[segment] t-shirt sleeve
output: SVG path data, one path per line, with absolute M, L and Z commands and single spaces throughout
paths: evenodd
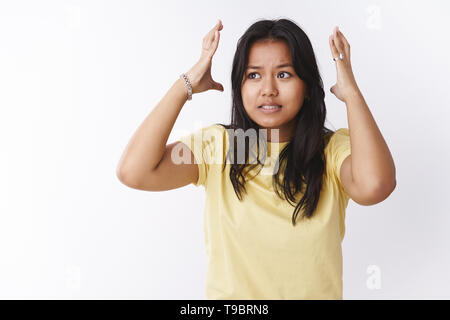
M 211 164 L 215 162 L 215 158 L 216 140 L 215 135 L 217 131 L 215 125 L 210 125 L 212 126 L 205 127 L 195 131 L 176 140 L 184 143 L 189 149 L 188 151 L 183 149 L 183 157 L 186 157 L 186 154 L 189 155 L 189 150 L 193 152 L 194 160 L 198 166 L 199 176 L 198 174 L 198 180 L 192 184 L 197 187 L 201 185 L 206 186 L 208 178 L 208 174 L 210 170 Z
M 349 197 L 343 186 L 340 176 L 340 169 L 344 160 L 351 154 L 351 149 L 349 129 L 345 128 L 340 128 L 332 135 L 326 149 L 327 165 L 329 168 L 329 173 L 331 176 L 333 181 L 335 181 L 342 192 L 348 197 Z

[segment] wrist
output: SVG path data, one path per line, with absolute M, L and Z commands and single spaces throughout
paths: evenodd
M 178 91 L 187 102 L 188 99 L 188 91 L 183 79 L 180 77 L 174 82 L 173 86 L 176 87 L 177 93 Z
M 356 99 L 361 99 L 362 95 L 358 87 L 355 87 L 348 91 L 347 96 L 346 94 L 345 102 L 347 103 Z
M 192 96 L 193 92 L 192 90 L 192 86 L 189 76 L 184 73 L 182 73 L 179 78 L 183 84 L 185 89 L 186 97 L 187 100 L 192 100 Z

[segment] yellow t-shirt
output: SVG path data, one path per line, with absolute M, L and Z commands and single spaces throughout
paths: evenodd
M 317 207 L 312 218 L 306 219 L 297 218 L 295 227 L 292 223 L 292 216 L 295 208 L 275 194 L 272 184 L 273 175 L 267 174 L 260 174 L 245 183 L 247 193 L 243 192 L 243 202 L 238 200 L 229 177 L 230 165 L 228 159 L 225 171 L 221 171 L 229 145 L 228 134 L 224 127 L 216 123 L 198 130 L 177 140 L 183 142 L 193 153 L 199 169 L 199 177 L 194 186 L 205 186 L 206 198 L 204 217 L 204 226 L 207 262 L 206 287 L 206 299 L 342 299 L 342 250 L 341 245 L 345 230 L 345 211 L 349 198 L 340 181 L 339 170 L 344 159 L 351 153 L 349 132 L 347 128 L 341 128 L 332 135 L 325 149 L 326 165 L 323 187 Z M 268 142 L 268 151 L 274 150 L 270 157 L 275 160 L 287 142 L 275 143 Z M 201 139 L 194 139 L 194 135 Z

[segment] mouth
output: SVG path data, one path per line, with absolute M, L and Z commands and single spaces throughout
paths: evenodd
M 262 108 L 264 106 L 260 106 L 257 108 Z M 276 107 L 281 108 L 281 106 L 278 106 Z M 266 105 L 265 107 L 267 107 Z
M 266 106 L 262 107 L 264 106 L 259 106 L 258 109 L 260 109 L 262 112 L 267 113 L 271 113 L 276 112 L 281 110 L 282 106 L 280 105 L 278 106 L 274 106 L 268 107 Z

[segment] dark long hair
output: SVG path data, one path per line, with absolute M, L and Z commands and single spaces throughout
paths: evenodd
M 242 102 L 241 87 L 248 60 L 249 50 L 254 42 L 262 40 L 281 40 L 286 42 L 290 49 L 293 64 L 296 74 L 307 84 L 309 99 L 305 99 L 301 108 L 295 117 L 296 121 L 295 135 L 281 151 L 277 163 L 280 169 L 273 176 L 273 186 L 276 193 L 281 199 L 285 199 L 295 208 L 292 218 L 292 223 L 295 227 L 296 219 L 301 209 L 303 209 L 303 217 L 312 217 L 318 202 L 322 186 L 322 181 L 325 170 L 324 148 L 332 131 L 324 126 L 326 115 L 326 107 L 324 101 L 323 83 L 318 68 L 314 52 L 309 39 L 303 30 L 293 22 L 287 19 L 277 20 L 260 20 L 250 26 L 238 41 L 233 63 L 231 76 L 232 86 L 232 106 L 231 123 L 227 125 L 218 123 L 227 129 L 235 130 L 241 129 L 245 132 L 250 129 L 254 129 L 258 137 L 258 149 L 260 138 L 259 131 L 260 127 L 248 115 Z M 229 175 L 238 199 L 242 201 L 242 191 L 246 192 L 245 185 L 247 173 L 254 168 L 263 165 L 258 156 L 257 164 L 248 164 L 249 154 L 249 146 L 245 138 L 245 163 L 240 164 L 232 160 Z M 228 150 L 227 159 L 237 159 L 235 146 L 236 136 L 229 135 L 230 145 L 234 151 Z M 301 200 L 296 204 L 296 198 L 299 193 L 303 193 Z M 283 172 L 283 178 L 280 182 L 280 172 Z M 225 159 L 223 170 L 225 170 L 226 162 Z

